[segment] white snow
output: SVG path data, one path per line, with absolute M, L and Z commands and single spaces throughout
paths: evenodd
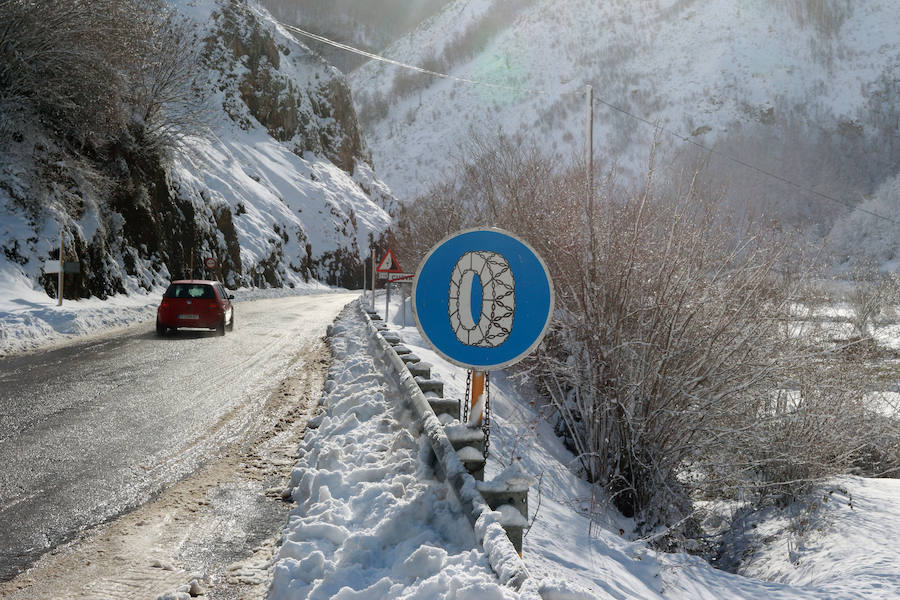
M 500 599 L 517 597 L 513 591 L 497 582 L 484 555 L 479 549 L 473 532 L 443 484 L 438 483 L 422 462 L 422 446 L 398 420 L 396 389 L 373 359 L 371 343 L 360 315 L 340 320 L 333 328 L 332 350 L 338 357 L 330 372 L 320 416 L 314 420 L 301 448 L 301 459 L 292 474 L 293 499 L 299 504 L 292 512 L 274 568 L 274 580 L 270 596 L 273 600 L 377 598 L 413 598 Z
M 896 509 L 900 498 L 900 479 L 864 479 L 855 477 L 838 480 L 811 504 L 793 507 L 759 525 L 758 534 L 775 538 L 747 564 L 745 571 L 748 575 L 795 586 L 821 590 L 823 597 L 880 599 L 900 597 L 900 554 L 897 549 L 896 535 L 900 528 L 900 512 Z
M 209 129 L 205 134 L 191 137 L 177 156 L 170 175 L 172 187 L 191 197 L 202 197 L 208 205 L 227 205 L 231 210 L 244 266 L 264 261 L 277 245 L 284 259 L 286 280 L 296 285 L 304 283 L 300 271 L 307 256 L 307 243 L 313 257 L 343 248 L 358 256 L 365 254 L 370 235 L 377 235 L 389 225 L 390 219 L 384 207 L 375 201 L 393 202 L 390 192 L 365 162 L 356 161 L 353 175 L 346 173 L 322 156 L 307 152 L 298 156 L 293 141 L 279 142 L 245 109 L 242 115 L 246 122 L 238 123 L 219 108 L 211 111 Z M 304 102 L 310 102 L 311 95 L 326 79 L 337 75 L 337 70 L 309 59 L 310 51 L 275 22 L 271 15 L 256 3 L 249 3 L 248 8 L 283 50 L 277 72 L 304 91 Z M 190 16 L 200 29 L 212 35 L 213 14 L 223 8 L 222 0 L 170 0 L 182 13 Z M 211 107 L 224 107 L 230 102 L 225 91 L 216 90 L 209 102 Z M 232 71 L 218 74 L 224 81 L 243 73 L 245 67 L 238 65 Z M 277 237 L 280 231 L 285 237 L 283 245 Z
M 500 372 L 491 377 L 492 428 L 491 453 L 485 477 L 488 482 L 531 482 L 529 502 L 533 524 L 525 539 L 523 557 L 531 577 L 519 592 L 500 585 L 452 497 L 421 462 L 423 443 L 415 443 L 394 398 L 398 392 L 386 374 L 387 367 L 374 361 L 359 316 L 350 315 L 335 326 L 334 362 L 316 427 L 308 432 L 291 480 L 298 504 L 284 533 L 285 542 L 276 562 L 272 598 L 520 598 L 552 600 L 599 598 L 719 599 L 724 598 L 900 598 L 900 562 L 891 542 L 900 529 L 900 501 L 898 481 L 848 478 L 838 482 L 854 499 L 852 511 L 838 494 L 823 513 L 810 512 L 813 528 L 789 543 L 802 546 L 800 567 L 791 563 L 784 539 L 764 546 L 743 576 L 717 570 L 696 556 L 655 552 L 644 541 L 632 539 L 633 522 L 603 508 L 603 500 L 569 469 L 576 459 L 564 448 L 527 395 Z M 401 326 L 399 302 L 393 302 L 389 323 L 410 349 L 433 365 L 432 376 L 444 381 L 445 397 L 460 397 L 464 391 L 466 373 L 442 360 L 427 346 L 411 323 Z M 783 523 L 775 519 L 768 525 L 778 532 Z M 587 515 L 592 507 L 596 516 L 592 524 Z
M 375 361 L 360 317 L 341 319 L 333 328 L 335 361 L 326 384 L 322 413 L 313 419 L 292 474 L 293 497 L 298 503 L 284 529 L 283 544 L 273 565 L 272 599 L 331 598 L 410 598 L 563 600 L 597 598 L 685 599 L 760 598 L 875 599 L 900 598 L 900 560 L 895 541 L 900 532 L 900 481 L 889 479 L 842 478 L 826 488 L 819 506 L 795 506 L 758 522 L 759 537 L 768 540 L 746 565 L 745 577 L 717 570 L 695 556 L 659 553 L 632 537 L 633 522 L 603 507 L 603 499 L 569 470 L 576 460 L 557 438 L 527 391 L 499 372 L 491 376 L 492 431 L 490 456 L 486 471 L 487 485 L 518 483 L 530 485 L 528 521 L 533 523 L 524 541 L 523 559 L 531 577 L 518 592 L 500 583 L 484 553 L 476 535 L 445 485 L 422 463 L 423 443 L 415 439 L 395 401 L 396 389 L 382 365 Z M 149 320 L 157 295 L 66 302 L 61 312 L 40 292 L 16 285 L 0 287 L 0 327 L 17 335 L 3 338 L 5 350 L 34 347 L 49 340 L 68 340 L 103 327 Z M 433 376 L 445 382 L 445 397 L 462 397 L 466 373 L 442 360 L 426 345 L 410 321 L 403 328 L 397 301 L 391 306 L 391 326 L 417 355 L 433 364 Z M 242 290 L 242 298 L 298 292 Z M 586 516 L 593 505 L 594 522 Z
M 152 324 L 165 287 L 159 287 L 149 292 L 134 289 L 131 294 L 112 296 L 105 301 L 95 298 L 64 301 L 61 307 L 42 290 L 31 287 L 27 278 L 14 276 L 0 268 L 0 358 L 7 354 L 34 350 L 54 344 L 70 342 L 81 337 L 141 323 Z M 234 290 L 235 302 L 259 298 L 328 292 L 335 289 L 316 282 L 297 284 L 294 289 L 286 288 L 271 289 L 245 288 Z

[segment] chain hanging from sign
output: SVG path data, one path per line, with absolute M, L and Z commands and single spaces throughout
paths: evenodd
M 471 385 L 472 379 L 472 370 L 467 370 L 466 386 L 463 406 L 462 423 L 464 424 L 468 422 L 469 411 L 470 403 Z
M 490 400 L 490 373 L 486 372 L 484 375 L 484 410 L 482 424 L 482 430 L 484 437 L 484 443 L 483 456 L 486 460 L 489 452 L 490 438 L 491 411 Z

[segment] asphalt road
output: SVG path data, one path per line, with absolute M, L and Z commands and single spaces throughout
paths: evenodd
M 151 322 L 49 351 L 0 359 L 0 581 L 9 580 L 49 550 L 77 536 L 79 532 L 144 503 L 171 484 L 186 477 L 203 464 L 218 457 L 221 449 L 261 427 L 254 417 L 309 341 L 322 335 L 344 305 L 359 294 L 347 293 L 250 301 L 236 304 L 235 330 L 221 337 L 205 332 L 179 332 L 158 339 Z

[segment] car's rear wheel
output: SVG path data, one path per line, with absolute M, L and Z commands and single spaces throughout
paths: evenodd
M 224 316 L 216 328 L 216 333 L 220 336 L 224 336 L 226 331 L 225 326 L 225 321 Z
M 229 331 L 233 331 L 234 327 L 234 314 L 232 311 L 232 314 L 231 319 L 227 327 L 228 332 Z
M 168 329 L 164 326 L 157 320 L 156 325 L 156 335 L 161 337 L 165 335 Z

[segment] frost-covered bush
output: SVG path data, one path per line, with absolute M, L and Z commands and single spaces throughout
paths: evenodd
M 853 282 L 852 288 L 846 296 L 846 301 L 850 309 L 850 323 L 853 327 L 856 336 L 854 340 L 865 342 L 864 347 L 873 345 L 872 330 L 882 316 L 900 301 L 900 278 L 894 273 L 881 272 L 875 265 L 870 264 L 857 267 L 850 275 Z
M 162 2 L 129 0 L 0 0 L 0 137 L 15 134 L 23 121 L 34 120 L 57 139 L 69 141 L 77 147 L 98 146 L 127 134 L 142 137 L 144 142 L 155 142 L 187 124 L 192 114 L 188 109 L 196 100 L 194 81 L 199 75 L 199 66 L 193 50 L 198 44 L 189 31 Z
M 894 176 L 880 185 L 872 197 L 865 200 L 844 218 L 836 222 L 829 235 L 829 243 L 839 261 L 853 266 L 870 261 L 893 268 L 900 265 L 900 176 Z

